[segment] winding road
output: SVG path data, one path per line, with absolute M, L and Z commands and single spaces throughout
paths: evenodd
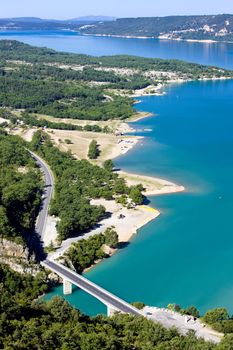
M 80 275 L 60 264 L 48 259 L 41 262 L 41 265 L 49 269 L 57 274 L 64 279 L 77 286 L 98 299 L 102 302 L 108 307 L 116 311 L 120 311 L 126 313 L 143 316 L 142 314 L 138 309 L 99 286 Z M 43 199 L 40 212 L 37 219 L 36 226 L 36 231 L 43 241 L 45 232 L 49 206 L 54 190 L 54 178 L 52 172 L 49 167 L 43 159 L 33 152 L 29 151 L 31 155 L 36 162 L 38 166 L 43 174 L 45 183 Z
M 52 172 L 49 167 L 43 159 L 33 152 L 29 151 L 32 157 L 36 162 L 37 165 L 43 174 L 45 183 L 44 189 L 43 198 L 39 214 L 37 218 L 36 225 L 36 231 L 39 236 L 40 236 L 42 241 L 44 241 L 44 237 L 46 226 L 48 214 L 49 206 L 54 190 L 54 178 Z

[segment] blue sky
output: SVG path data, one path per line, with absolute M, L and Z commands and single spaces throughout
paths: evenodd
M 64 0 L 2 0 L 1 7 L 0 18 L 9 17 L 32 16 L 47 18 L 61 18 L 59 19 L 72 18 L 87 15 L 109 15 L 119 17 L 153 16 L 159 16 L 179 14 L 204 14 L 233 13 L 233 0 L 139 0 Z

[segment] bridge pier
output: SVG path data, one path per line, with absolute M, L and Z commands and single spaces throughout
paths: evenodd
M 59 263 L 47 259 L 41 263 L 43 267 L 52 271 L 59 275 L 62 279 L 63 283 L 63 294 L 72 294 L 72 284 L 77 286 L 97 299 L 104 304 L 107 308 L 107 312 L 108 316 L 112 316 L 116 312 L 120 312 L 130 314 L 143 316 L 142 312 L 123 300 L 112 294 L 106 290 L 92 282 L 68 268 Z
M 119 312 L 111 306 L 107 305 L 107 316 L 109 317 L 113 316 L 116 312 Z
M 72 294 L 72 283 L 66 279 L 63 279 L 63 294 L 66 295 Z

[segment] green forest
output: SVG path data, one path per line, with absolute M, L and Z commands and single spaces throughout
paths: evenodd
M 5 238 L 20 243 L 29 245 L 34 229 L 35 221 L 40 205 L 43 186 L 41 175 L 29 153 L 25 148 L 25 144 L 21 138 L 8 135 L 5 131 L 0 129 L 0 239 Z
M 69 268 L 71 262 L 72 266 L 78 273 L 82 273 L 86 269 L 92 266 L 95 262 L 104 258 L 109 257 L 109 254 L 105 253 L 104 246 L 105 245 L 111 248 L 117 248 L 119 243 L 118 236 L 117 232 L 112 227 L 108 227 L 105 232 L 100 234 L 96 234 L 86 239 L 82 239 L 77 242 L 72 244 L 68 250 L 64 255 L 64 262 Z

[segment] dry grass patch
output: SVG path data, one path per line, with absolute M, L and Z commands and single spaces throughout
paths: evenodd
M 116 136 L 112 134 L 97 133 L 91 132 L 76 131 L 60 130 L 52 130 L 48 129 L 47 131 L 50 136 L 52 140 L 61 150 L 66 151 L 70 150 L 74 156 L 78 159 L 87 159 L 89 145 L 92 140 L 96 140 L 98 145 L 99 145 L 100 155 L 95 162 L 101 163 L 107 159 L 113 159 L 120 155 L 125 153 L 135 145 L 139 139 L 139 137 L 121 136 Z M 70 140 L 71 144 L 67 144 L 65 140 Z

